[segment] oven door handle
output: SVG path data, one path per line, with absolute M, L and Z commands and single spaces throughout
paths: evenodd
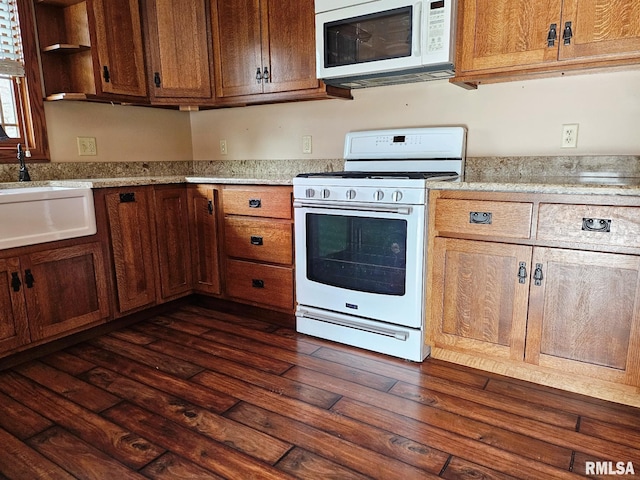
M 344 320 L 309 312 L 300 308 L 296 315 L 319 321 L 329 323 L 348 328 L 360 330 L 379 335 L 393 338 L 400 341 L 407 341 L 408 335 L 406 332 L 367 325 L 362 324 L 355 321 Z
M 318 202 L 295 200 L 293 203 L 294 208 L 311 208 L 317 210 L 343 210 L 367 212 L 380 213 L 391 213 L 405 215 L 410 215 L 414 209 L 410 206 L 397 206 L 375 205 L 364 203 L 332 202 L 329 204 Z

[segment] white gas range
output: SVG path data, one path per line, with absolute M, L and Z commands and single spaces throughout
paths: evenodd
M 345 171 L 302 174 L 294 179 L 295 242 L 296 252 L 296 327 L 299 332 L 415 361 L 422 361 L 430 352 L 425 343 L 425 301 L 427 181 L 456 181 L 463 177 L 466 145 L 466 129 L 462 127 L 437 127 L 351 132 L 345 138 Z

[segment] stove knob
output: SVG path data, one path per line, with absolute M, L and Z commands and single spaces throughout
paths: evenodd
M 322 190 L 321 193 L 322 198 L 326 198 L 325 199 L 330 197 L 330 190 L 325 188 L 325 189 Z
M 380 201 L 381 200 L 384 198 L 384 192 L 381 190 L 377 190 L 374 194 L 374 200 Z
M 392 194 L 392 199 L 394 202 L 398 202 L 403 199 L 403 195 L 401 191 L 394 191 Z
M 307 199 L 308 198 L 313 198 L 315 195 L 315 190 L 312 188 L 307 188 L 305 194 Z
M 354 199 L 356 196 L 357 192 L 354 189 L 350 189 L 346 191 L 346 198 L 349 199 Z

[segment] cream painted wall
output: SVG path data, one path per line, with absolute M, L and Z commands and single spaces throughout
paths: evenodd
M 468 91 L 443 81 L 354 90 L 352 101 L 335 100 L 258 106 L 190 113 L 194 160 L 223 159 L 267 159 L 342 158 L 343 135 L 349 130 L 442 125 L 464 125 L 469 128 L 467 156 L 526 156 L 539 155 L 640 154 L 640 70 L 592 74 L 480 86 L 478 90 Z M 578 149 L 560 149 L 562 124 L 579 123 Z M 313 154 L 302 155 L 302 135 L 313 135 Z M 219 139 L 227 139 L 228 155 L 219 154 Z
M 618 154 L 640 155 L 640 70 L 634 70 L 480 86 L 477 91 L 468 91 L 443 81 L 353 90 L 353 101 L 333 100 L 267 105 L 186 113 L 173 110 L 78 102 L 48 102 L 45 106 L 52 162 L 172 161 L 176 160 L 341 158 L 344 135 L 349 130 L 442 125 L 464 125 L 469 128 L 467 156 L 504 156 Z M 566 123 L 579 123 L 578 149 L 559 149 L 562 125 Z M 96 136 L 98 155 L 94 157 L 78 157 L 76 141 L 77 136 Z M 313 135 L 313 154 L 302 154 L 302 135 Z M 223 157 L 219 152 L 219 139 L 227 139 L 229 154 Z
M 105 104 L 81 102 L 62 102 L 45 102 L 45 110 L 52 162 L 106 162 L 129 161 L 183 161 L 192 159 L 192 149 L 189 114 L 173 110 Z M 95 137 L 97 142 L 97 156 L 78 156 L 76 137 Z

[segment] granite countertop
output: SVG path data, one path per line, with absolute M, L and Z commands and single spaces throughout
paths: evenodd
M 611 195 L 640 196 L 640 177 L 604 177 L 585 175 L 556 177 L 544 176 L 511 176 L 486 176 L 482 178 L 468 179 L 462 182 L 452 181 L 430 181 L 426 184 L 428 189 L 508 192 Z M 220 176 L 198 176 L 166 175 L 164 176 L 146 176 L 60 180 L 0 183 L 0 189 L 46 186 L 58 186 L 100 188 L 186 183 L 199 184 L 276 185 L 292 185 L 293 177 L 289 175 L 255 176 L 248 175 Z

